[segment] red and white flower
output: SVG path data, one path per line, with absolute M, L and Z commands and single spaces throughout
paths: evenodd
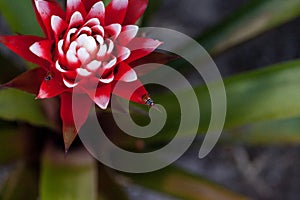
M 61 101 L 61 118 L 63 122 L 63 130 L 66 149 L 68 149 L 77 134 L 74 124 L 73 112 L 80 113 L 80 126 L 84 123 L 87 118 L 90 107 L 93 102 L 103 109 L 107 109 L 111 94 L 116 83 L 121 81 L 125 84 L 133 85 L 139 88 L 132 96 L 128 96 L 125 91 L 115 94 L 141 104 L 150 103 L 147 92 L 138 78 L 136 73 L 132 67 L 132 63 L 152 53 L 161 43 L 160 41 L 137 36 L 139 27 L 134 25 L 144 12 L 147 6 L 148 0 L 112 0 L 106 8 L 101 0 L 67 0 L 66 11 L 61 8 L 58 3 L 53 0 L 32 0 L 38 21 L 46 37 L 28 36 L 21 35 L 13 36 L 0 36 L 0 41 L 13 51 L 29 61 L 39 65 L 40 67 L 24 73 L 6 85 L 8 87 L 15 87 L 30 92 L 37 93 L 37 99 L 49 98 L 60 95 Z M 72 93 L 75 86 L 80 92 L 81 103 L 76 111 L 72 110 Z M 97 84 L 96 92 L 89 87 Z

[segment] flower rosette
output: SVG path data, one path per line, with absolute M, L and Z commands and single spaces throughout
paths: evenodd
M 125 89 L 116 95 L 138 103 L 152 105 L 153 103 L 143 85 L 139 80 L 134 68 L 135 64 L 151 55 L 161 42 L 157 40 L 143 37 L 138 35 L 139 26 L 134 25 L 144 12 L 148 4 L 148 0 L 113 0 L 105 7 L 101 0 L 67 0 L 65 12 L 55 0 L 33 0 L 33 4 L 38 21 L 46 37 L 18 35 L 14 36 L 0 36 L 0 41 L 10 49 L 25 59 L 38 65 L 40 67 L 27 71 L 3 86 L 17 88 L 28 92 L 35 93 L 39 99 L 50 98 L 60 95 L 61 103 L 60 113 L 63 124 L 63 130 L 65 146 L 68 149 L 79 131 L 75 128 L 73 114 L 80 114 L 80 127 L 86 120 L 91 106 L 93 102 L 102 109 L 106 109 L 109 104 L 111 95 L 116 84 L 120 82 L 139 88 L 132 94 L 127 94 Z M 72 97 L 74 88 L 79 91 L 78 95 L 81 100 L 81 104 L 72 109 Z M 166 61 L 166 57 L 162 56 L 162 62 Z M 156 58 L 155 62 L 161 62 Z

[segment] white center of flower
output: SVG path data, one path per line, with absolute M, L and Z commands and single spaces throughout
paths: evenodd
M 63 80 L 66 86 L 70 88 L 75 87 L 78 83 L 77 79 L 79 78 L 79 81 L 85 77 L 90 77 L 90 76 L 98 78 L 100 82 L 109 83 L 114 80 L 114 67 L 119 63 L 125 60 L 130 56 L 131 52 L 128 48 L 124 47 L 136 36 L 138 30 L 138 26 L 130 25 L 122 27 L 120 24 L 111 24 L 105 27 L 102 26 L 98 18 L 92 18 L 85 22 L 79 11 L 74 13 L 70 18 L 69 26 L 63 36 L 58 42 L 57 47 L 58 52 L 57 59 L 55 66 L 57 70 L 63 73 Z M 52 16 L 52 28 L 58 33 L 59 23 L 62 23 L 62 19 L 56 16 Z M 134 74 L 136 73 L 132 72 L 130 73 Z
M 74 70 L 81 77 L 86 77 L 92 75 L 99 78 L 99 80 L 105 83 L 110 83 L 113 79 L 113 68 L 117 63 L 116 51 L 113 39 L 118 37 L 110 34 L 108 38 L 105 38 L 104 28 L 100 24 L 99 19 L 94 18 L 86 22 L 85 25 L 80 28 L 71 28 L 67 33 L 65 38 L 60 40 L 58 43 L 59 60 L 56 63 L 56 67 L 60 72 L 65 73 Z M 121 25 L 115 23 L 112 27 L 116 28 L 117 35 L 121 30 Z M 65 80 L 65 84 L 67 82 L 66 86 L 71 87 L 77 86 L 75 84 L 69 83 L 72 81 Z M 126 57 L 123 56 L 123 60 L 129 57 L 130 53 L 128 49 Z M 65 57 L 65 61 L 61 59 Z

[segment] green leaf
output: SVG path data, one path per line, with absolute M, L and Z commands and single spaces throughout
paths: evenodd
M 300 116 L 300 88 L 300 60 L 284 63 L 262 69 L 241 74 L 225 79 L 224 83 L 227 95 L 227 114 L 225 124 L 225 129 L 230 129 L 260 122 L 274 120 L 286 119 Z M 177 131 L 178 126 L 174 126 L 174 124 L 179 124 L 181 114 L 179 110 L 180 106 L 173 94 L 155 94 L 151 96 L 158 103 L 165 107 L 168 115 L 164 129 L 156 136 L 149 139 L 150 142 L 163 141 L 172 138 Z M 201 117 L 200 122 L 199 133 L 205 133 L 209 124 L 211 115 L 210 97 L 206 86 L 200 86 L 193 88 L 198 98 Z M 135 113 L 133 117 L 140 124 L 147 124 L 149 117 Z M 186 97 L 187 101 L 182 103 L 189 103 L 188 91 L 186 91 Z
M 30 0 L 22 1 L 1 0 L 0 3 L 0 9 L 1 15 L 3 15 L 10 27 L 13 32 L 18 33 L 30 35 L 38 35 L 42 36 L 43 35 L 41 30 L 36 19 L 32 4 Z
M 111 1 L 112 0 L 103 0 L 104 5 L 107 6 Z
M 40 192 L 40 199 L 44 200 L 97 200 L 97 169 L 95 161 L 91 157 L 86 151 L 73 151 L 65 155 L 63 149 L 59 150 L 54 149 L 54 147 L 48 146 L 42 160 L 42 166 Z
M 0 92 L 0 118 L 5 120 L 14 121 L 23 121 L 29 123 L 33 125 L 49 127 L 53 126 L 49 123 L 42 110 L 38 100 L 35 100 L 33 95 L 28 94 L 14 89 L 1 89 Z
M 263 122 L 247 126 L 232 130 L 227 134 L 225 136 L 225 141 L 232 142 L 230 143 L 237 141 L 246 143 L 252 145 L 264 145 L 268 144 L 277 145 L 300 145 L 300 118 L 294 118 L 290 119 L 278 120 Z
M 249 72 L 234 76 L 227 79 L 224 82 L 227 95 L 227 115 L 225 124 L 225 128 L 233 128 L 248 124 L 270 120 L 283 119 L 300 116 L 300 93 L 298 93 L 300 81 L 300 60 L 284 63 L 262 69 Z M 210 118 L 210 100 L 206 88 L 202 86 L 195 89 L 197 95 L 200 103 L 200 107 L 203 115 L 201 115 L 202 120 L 207 123 L 201 126 L 204 131 Z M 164 97 L 165 101 L 169 97 Z
M 225 89 L 227 94 L 227 112 L 224 129 L 229 130 L 236 128 L 253 125 L 257 123 L 275 120 L 281 120 L 299 117 L 300 115 L 300 79 L 300 60 L 283 63 L 257 70 L 233 76 L 224 80 Z M 113 141 L 124 148 L 130 148 L 131 150 L 144 151 L 152 150 L 153 146 L 156 150 L 158 145 L 165 145 L 166 142 L 173 138 L 177 132 L 181 117 L 180 106 L 176 98 L 173 94 L 161 94 L 152 92 L 152 97 L 156 102 L 164 107 L 167 113 L 167 120 L 159 134 L 146 139 L 130 137 L 120 131 L 114 123 L 113 118 L 109 113 L 102 113 L 101 121 L 112 125 L 104 131 L 111 133 Z M 193 88 L 197 96 L 201 115 L 198 133 L 205 133 L 209 124 L 211 116 L 211 102 L 207 87 L 203 85 Z M 146 107 L 142 105 L 146 112 L 135 112 L 131 113 L 132 118 L 137 124 L 146 125 L 150 122 Z M 182 91 L 182 96 L 186 96 L 186 102 L 181 102 L 189 105 L 189 95 L 190 91 Z M 192 132 L 187 129 L 185 135 Z M 258 129 L 263 131 L 263 128 Z M 297 131 L 296 128 L 293 133 Z
M 225 127 L 228 128 L 235 127 L 251 123 L 273 120 L 290 118 L 300 116 L 300 95 L 299 91 L 300 77 L 300 60 L 284 63 L 283 63 L 263 69 L 242 74 L 225 80 L 225 84 L 228 100 L 228 109 L 226 123 Z
M 211 53 L 215 54 L 220 53 L 229 48 L 236 45 L 246 41 L 270 29 L 281 25 L 293 19 L 294 19 L 300 15 L 300 0 L 252 0 L 246 5 L 241 8 L 235 12 L 225 20 L 216 26 L 199 37 L 197 40 L 202 45 Z
M 186 200 L 222 199 L 223 200 L 236 200 L 247 199 L 240 195 L 230 191 L 219 185 L 211 182 L 203 178 L 186 172 L 178 168 L 173 167 L 169 167 L 158 171 L 145 174 L 133 174 L 127 175 L 134 183 L 175 197 Z

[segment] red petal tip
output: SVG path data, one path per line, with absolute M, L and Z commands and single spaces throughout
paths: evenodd
M 35 99 L 43 99 L 47 98 L 47 93 L 44 92 L 40 90 L 40 91 L 36 97 Z

